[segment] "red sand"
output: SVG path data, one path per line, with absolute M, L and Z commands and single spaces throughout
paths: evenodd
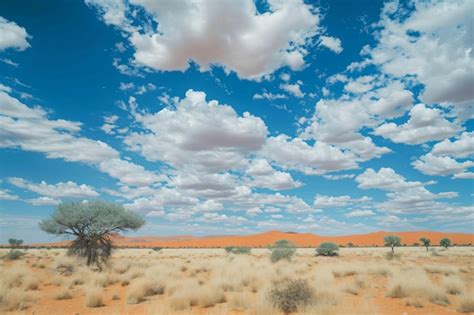
M 426 237 L 431 240 L 432 245 L 438 245 L 440 240 L 446 237 L 450 239 L 453 244 L 474 244 L 474 234 L 460 233 L 446 233 L 430 231 L 398 232 L 385 232 L 383 231 L 365 234 L 341 236 L 321 236 L 310 233 L 300 233 L 273 231 L 263 233 L 240 236 L 211 236 L 201 237 L 185 236 L 163 237 L 131 237 L 117 236 L 115 240 L 115 244 L 121 247 L 154 247 L 177 248 L 210 248 L 230 246 L 240 246 L 263 247 L 273 243 L 278 240 L 285 239 L 290 241 L 299 246 L 306 247 L 314 247 L 323 242 L 332 242 L 342 245 L 347 245 L 350 241 L 356 246 L 383 246 L 383 238 L 387 235 L 396 235 L 401 237 L 401 244 L 411 245 L 414 243 L 420 243 L 419 238 Z M 56 242 L 58 243 L 40 244 L 30 244 L 33 246 L 64 246 L 69 242 Z

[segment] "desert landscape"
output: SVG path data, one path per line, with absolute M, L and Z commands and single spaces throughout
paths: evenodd
M 338 256 L 317 256 L 314 248 L 297 248 L 293 255 L 277 260 L 273 259 L 272 248 L 252 248 L 241 253 L 230 248 L 123 248 L 116 249 L 107 264 L 100 270 L 86 266 L 83 260 L 66 255 L 66 250 L 52 247 L 28 249 L 18 260 L 1 260 L 0 277 L 1 281 L 0 296 L 2 311 L 13 314 L 283 314 L 435 314 L 468 313 L 474 311 L 474 248 L 470 246 L 434 247 L 427 249 L 422 246 L 395 247 L 393 256 L 387 247 L 347 247 L 338 249 Z M 247 245 L 250 240 L 259 244 L 261 235 L 271 238 L 291 235 L 295 238 L 306 239 L 309 234 L 274 232 L 244 237 L 248 242 L 234 245 Z M 467 243 L 472 241 L 473 235 L 466 234 L 459 242 Z M 359 242 L 357 236 L 349 237 L 355 243 Z M 2 256 L 8 255 L 8 251 L 3 250 Z M 224 247 L 226 243 L 212 245 Z

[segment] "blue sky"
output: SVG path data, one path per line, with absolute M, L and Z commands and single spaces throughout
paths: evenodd
M 193 234 L 197 235 L 250 233 L 275 229 L 335 235 L 385 230 L 433 230 L 472 232 L 473 218 L 474 141 L 472 135 L 473 99 L 472 15 L 474 4 L 470 1 L 443 2 L 321 1 L 198 1 L 88 0 L 84 1 L 2 1 L 0 5 L 0 229 L 0 241 L 19 236 L 28 242 L 54 240 L 36 227 L 39 220 L 48 216 L 60 201 L 85 201 L 99 198 L 116 202 L 147 217 L 147 225 L 134 234 L 143 235 Z

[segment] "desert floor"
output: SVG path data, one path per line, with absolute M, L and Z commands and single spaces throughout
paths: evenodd
M 223 249 L 165 249 L 158 251 L 147 249 L 120 249 L 115 251 L 109 265 L 101 273 L 87 268 L 76 259 L 66 256 L 63 249 L 30 249 L 19 261 L 0 260 L 0 312 L 28 314 L 257 314 L 279 314 L 269 299 L 269 292 L 273 286 L 277 286 L 290 279 L 306 279 L 314 291 L 312 303 L 298 310 L 302 314 L 452 314 L 474 307 L 474 247 L 455 247 L 445 250 L 438 247 L 429 251 L 421 247 L 396 247 L 397 257 L 390 259 L 386 258 L 387 248 L 342 248 L 339 257 L 315 257 L 315 249 L 298 249 L 291 261 L 270 262 L 268 249 L 253 249 L 250 255 L 227 254 Z

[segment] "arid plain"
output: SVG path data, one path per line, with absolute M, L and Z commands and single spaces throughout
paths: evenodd
M 470 311 L 474 305 L 474 248 L 469 246 L 458 246 L 447 249 L 437 246 L 427 250 L 421 246 L 395 247 L 395 256 L 389 257 L 390 248 L 382 247 L 354 248 L 340 248 L 338 257 L 328 257 L 316 256 L 315 248 L 298 248 L 291 260 L 271 261 L 269 248 L 253 248 L 249 254 L 228 253 L 222 248 L 196 249 L 155 248 L 131 249 L 117 249 L 109 262 L 101 271 L 86 267 L 79 259 L 66 256 L 66 250 L 52 248 L 30 249 L 18 260 L 0 260 L 2 312 L 28 314 L 276 314 L 282 313 L 271 301 L 271 290 L 291 280 L 304 280 L 308 283 L 311 294 L 309 301 L 304 307 L 299 307 L 297 313 L 306 314 L 451 314 Z M 285 233 L 273 235 L 279 238 Z

